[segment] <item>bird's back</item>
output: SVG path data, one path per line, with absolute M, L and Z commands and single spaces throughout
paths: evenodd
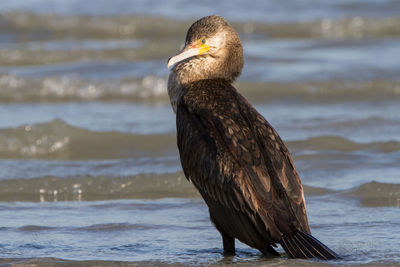
M 186 177 L 192 181 L 208 204 L 213 221 L 236 238 L 254 247 L 279 241 L 283 235 L 291 235 L 298 229 L 309 232 L 302 187 L 288 150 L 276 132 L 264 118 L 230 84 L 223 80 L 202 80 L 184 87 L 184 93 L 178 103 L 177 116 L 178 145 L 182 164 Z

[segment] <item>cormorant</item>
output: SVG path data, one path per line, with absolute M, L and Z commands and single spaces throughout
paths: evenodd
M 177 132 L 177 141 L 182 167 L 185 175 L 195 186 L 209 207 L 210 219 L 222 236 L 224 252 L 228 254 L 235 254 L 235 238 L 266 255 L 280 255 L 274 248 L 278 242 L 290 258 L 310 258 L 335 259 L 339 256 L 311 235 L 307 217 L 302 185 L 290 154 L 287 148 L 275 130 L 259 112 L 231 85 L 240 74 L 244 63 L 242 45 L 237 33 L 224 18 L 214 15 L 204 17 L 192 24 L 187 33 L 184 47 L 179 54 L 169 59 L 167 65 L 171 71 L 168 80 L 168 92 L 173 109 L 176 114 Z

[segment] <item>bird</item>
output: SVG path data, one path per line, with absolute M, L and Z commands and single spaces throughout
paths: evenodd
M 340 258 L 337 254 L 311 235 L 307 214 L 302 184 L 289 151 L 276 131 L 269 123 L 232 84 L 241 73 L 244 64 L 243 49 L 238 33 L 222 16 L 213 15 L 202 18 L 193 23 L 187 31 L 184 47 L 178 54 L 168 59 L 167 65 L 169 72 L 167 87 L 172 109 L 176 114 L 177 142 L 182 168 L 185 176 L 196 188 L 208 206 L 210 219 L 221 235 L 224 255 L 235 255 L 235 239 L 258 250 L 267 257 L 281 256 L 275 249 L 279 243 L 289 258 L 317 258 L 327 260 Z

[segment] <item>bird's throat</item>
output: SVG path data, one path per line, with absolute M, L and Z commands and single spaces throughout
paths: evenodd
M 224 78 L 219 76 L 215 69 L 218 69 L 218 62 L 211 57 L 202 56 L 198 56 L 182 62 L 175 65 L 171 70 L 168 80 L 168 92 L 172 107 L 176 114 L 176 108 L 177 102 L 182 93 L 186 85 L 200 80 L 209 79 L 213 79 Z

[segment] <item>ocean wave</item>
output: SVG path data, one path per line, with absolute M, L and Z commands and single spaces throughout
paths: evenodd
M 46 231 L 51 230 L 56 228 L 54 227 L 45 226 L 31 225 L 26 225 L 16 228 L 20 231 L 29 232 Z
M 0 42 L 0 58 L 1 66 L 9 67 L 16 66 L 35 66 L 49 64 L 63 64 L 71 62 L 84 61 L 110 61 L 114 60 L 137 61 L 162 59 L 164 62 L 171 55 L 177 52 L 177 47 L 181 46 L 177 41 L 168 43 L 164 47 L 156 41 L 148 42 L 141 41 L 147 45 L 130 48 L 126 48 L 123 44 L 125 40 L 109 40 L 98 40 L 96 45 L 92 44 L 96 41 L 84 41 L 91 42 L 92 47 L 83 48 L 78 44 L 85 42 L 79 40 L 57 41 L 66 47 L 70 46 L 70 49 L 58 50 L 51 48 L 51 44 L 56 41 L 42 41 L 38 44 L 35 42 L 18 44 L 12 43 L 2 46 Z M 106 47 L 113 42 L 121 45 L 112 49 Z
M 98 176 L 78 176 L 62 178 L 53 176 L 48 176 L 29 179 L 12 179 L 0 181 L 0 201 L 31 201 L 35 202 L 54 201 L 91 201 L 121 199 L 146 199 L 169 198 L 199 198 L 200 195 L 192 184 L 187 180 L 182 172 L 175 173 L 153 174 L 144 174 L 132 176 L 120 177 Z M 400 207 L 400 184 L 394 184 L 375 182 L 365 183 L 349 190 L 341 190 L 337 191 L 313 186 L 303 185 L 304 191 L 306 196 L 317 196 L 334 194 L 335 196 L 352 197 L 359 199 L 364 206 L 393 206 Z M 123 226 L 117 225 L 95 225 L 76 230 L 92 231 L 111 230 L 115 228 L 122 228 L 141 227 L 134 225 Z M 22 231 L 36 231 L 43 230 L 42 228 L 33 226 L 27 226 L 20 229 Z
M 168 102 L 166 79 L 162 77 L 151 75 L 136 79 L 124 79 L 111 82 L 108 81 L 98 82 L 80 79 L 73 76 L 62 76 L 38 78 L 36 77 L 27 77 L 11 75 L 0 75 L 0 102 L 26 102 L 39 101 L 46 102 L 69 101 L 113 101 L 117 100 L 124 101 L 157 102 Z
M 128 78 L 99 81 L 85 79 L 75 76 L 65 76 L 33 77 L 6 74 L 0 75 L 0 102 L 38 102 L 83 101 L 121 101 L 138 102 L 151 104 L 155 103 L 169 105 L 169 99 L 167 93 L 167 78 L 153 75 L 148 75 L 141 78 Z M 314 82 L 272 82 L 258 83 L 243 81 L 236 82 L 238 89 L 253 102 L 271 102 L 289 100 L 312 102 L 338 102 L 378 100 L 395 100 L 400 99 L 400 81 L 373 80 L 363 82 L 332 80 Z
M 74 231 L 95 232 L 104 232 L 115 231 L 138 230 L 148 230 L 160 228 L 160 225 L 142 224 L 118 223 L 107 223 L 105 224 L 95 224 L 87 226 L 79 227 L 62 227 L 63 230 L 68 231 Z M 10 227 L 0 227 L 0 231 L 6 231 L 15 230 L 25 232 L 31 232 L 46 231 L 57 230 L 60 228 L 55 227 L 36 225 L 27 225 L 23 226 L 14 228 Z
M 165 56 L 156 52 L 154 48 L 154 43 L 147 44 L 146 42 L 137 40 L 60 40 L 36 41 L 20 43 L 12 43 L 0 44 L 0 58 L 2 66 L 26 66 L 46 64 L 64 63 L 69 62 L 83 60 L 111 60 L 122 59 L 132 61 L 155 59 Z M 132 47 L 127 46 L 132 42 Z M 140 45 L 145 42 L 147 45 Z
M 74 38 L 79 39 L 102 39 L 109 38 L 118 39 L 122 38 L 126 39 L 131 38 L 167 38 L 173 35 L 180 35 L 180 31 L 185 31 L 190 25 L 190 21 L 186 21 L 176 20 L 158 17 L 135 15 L 98 16 L 82 15 L 37 14 L 23 11 L 21 12 L 9 12 L 1 13 L 0 18 L 3 26 L 0 32 L 11 32 L 27 36 L 32 32 L 48 33 L 41 35 L 35 35 L 29 36 L 39 40 L 43 40 L 55 38 L 58 39 Z
M 115 159 L 156 156 L 158 157 L 169 155 L 176 152 L 176 139 L 175 134 L 154 134 L 150 135 L 115 132 L 102 132 L 92 131 L 72 126 L 59 119 L 56 119 L 49 122 L 29 125 L 29 124 L 14 128 L 0 129 L 0 158 L 7 159 L 27 159 L 31 158 L 40 159 L 71 159 L 76 160 Z M 291 150 L 298 151 L 339 151 L 343 152 L 362 151 L 377 151 L 383 153 L 390 153 L 400 151 L 400 142 L 396 141 L 388 141 L 364 143 L 358 143 L 339 136 L 319 136 L 301 140 L 289 141 L 286 143 Z
M 44 15 L 20 12 L 0 13 L 0 36 L 5 36 L 6 42 L 0 43 L 0 61 L 2 66 L 19 65 L 33 65 L 66 62 L 88 59 L 113 59 L 136 60 L 166 58 L 176 52 L 176 48 L 182 43 L 182 35 L 191 24 L 162 18 L 154 19 L 150 17 L 136 16 L 102 16 L 98 17 L 84 16 L 67 16 L 51 14 Z M 179 35 L 181 38 L 172 38 Z
M 71 229 L 74 230 L 92 232 L 103 232 L 116 231 L 120 231 L 133 230 L 131 229 L 138 230 L 148 230 L 160 228 L 161 226 L 154 225 L 148 224 L 139 224 L 119 223 L 109 223 L 105 224 L 97 224 Z
M 40 40 L 52 38 L 63 39 L 70 38 L 93 39 L 116 38 L 143 38 L 154 39 L 169 38 L 182 35 L 191 24 L 192 20 L 176 20 L 163 17 L 132 15 L 110 16 L 97 16 L 42 14 L 38 14 L 26 12 L 9 12 L 0 14 L 0 18 L 4 27 L 0 28 L 0 33 L 4 32 L 33 37 Z M 232 22 L 233 26 L 240 32 L 244 34 L 261 33 L 273 38 L 312 38 L 316 37 L 335 38 L 352 38 L 394 36 L 400 36 L 400 18 L 395 17 L 383 18 L 366 18 L 358 16 L 349 18 L 335 19 L 322 19 L 304 22 L 283 22 L 279 23 L 261 22 L 244 23 L 240 22 Z M 45 34 L 31 34 L 40 32 Z
M 354 142 L 350 140 L 343 137 L 337 136 L 320 136 L 298 141 L 290 141 L 286 143 L 291 149 L 304 151 L 308 150 L 312 150 L 317 151 L 326 150 L 348 152 L 356 151 L 365 150 L 377 151 L 385 153 L 390 153 L 400 151 L 400 142 L 394 141 L 378 142 L 362 143 Z
M 255 32 L 259 31 L 264 33 L 268 36 L 275 38 L 316 38 L 318 37 L 334 39 L 357 39 L 371 37 L 400 36 L 400 18 L 393 17 L 391 18 L 381 18 L 375 19 L 356 16 L 357 17 L 338 19 L 323 19 L 306 22 L 263 24 L 256 24 L 252 27 L 247 26 Z
M 272 82 L 258 83 L 242 81 L 237 84 L 239 90 L 252 101 L 257 102 L 270 102 L 286 100 L 291 100 L 309 102 L 352 102 L 374 100 L 395 100 L 400 99 L 400 82 L 396 81 L 379 80 L 361 81 L 327 80 L 328 81 L 304 82 Z
M 123 199 L 142 198 L 193 197 L 199 197 L 199 195 L 191 183 L 188 182 L 181 172 L 157 175 L 155 174 L 144 174 L 140 175 L 123 177 L 89 176 L 62 178 L 51 176 L 42 177 L 30 179 L 13 179 L 0 181 L 0 201 L 51 201 L 96 200 Z
M 166 198 L 170 197 L 179 198 L 196 198 L 200 197 L 194 186 L 187 180 L 182 172 L 159 174 L 143 174 L 132 176 L 120 177 L 98 176 L 82 176 L 61 178 L 53 176 L 48 176 L 29 179 L 12 179 L 0 181 L 0 201 L 71 201 L 84 200 L 91 201 L 98 200 L 147 198 Z M 305 193 L 308 195 L 322 195 L 332 192 L 326 189 L 308 186 L 304 186 Z
M 387 206 L 393 206 L 400 207 L 400 184 L 384 183 L 374 181 L 372 182 L 366 183 L 350 191 L 345 193 L 348 196 L 355 197 L 360 199 L 363 205 L 372 207 Z
M 137 157 L 142 157 L 166 154 L 170 153 L 176 146 L 175 136 L 167 134 L 152 135 L 134 134 L 128 134 L 117 132 L 95 132 L 68 125 L 63 120 L 56 119 L 50 122 L 28 125 L 24 125 L 17 128 L 0 129 L 0 158 L 32 158 L 55 159 L 107 159 Z

